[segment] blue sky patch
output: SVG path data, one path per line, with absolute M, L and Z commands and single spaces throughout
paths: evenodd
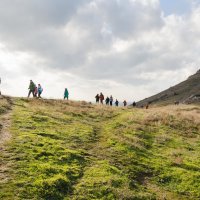
M 161 7 L 165 14 L 165 15 L 176 14 L 180 15 L 187 14 L 191 9 L 192 4 L 192 0 L 160 0 Z

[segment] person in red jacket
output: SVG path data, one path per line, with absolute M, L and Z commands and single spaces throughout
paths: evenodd
M 104 98 L 104 96 L 101 92 L 99 98 L 100 99 L 100 103 L 103 104 Z
M 38 92 L 38 88 L 36 87 L 35 86 L 34 93 L 34 97 L 37 97 Z

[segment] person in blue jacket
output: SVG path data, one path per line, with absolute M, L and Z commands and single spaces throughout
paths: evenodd
M 41 95 L 43 91 L 43 89 L 41 85 L 42 84 L 38 84 L 37 91 L 38 89 L 38 98 L 41 98 Z

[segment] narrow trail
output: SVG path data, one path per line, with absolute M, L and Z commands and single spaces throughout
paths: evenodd
M 107 142 L 108 138 L 112 136 L 112 125 L 116 123 L 114 122 L 118 120 L 117 119 L 121 118 L 126 115 L 127 115 L 127 111 L 125 112 L 121 111 L 123 112 L 121 112 L 109 119 L 103 120 L 99 126 L 99 131 L 98 135 L 99 137 L 97 141 L 93 144 L 93 148 L 90 149 L 89 152 L 94 159 L 94 161 L 99 160 L 104 160 L 106 156 L 105 153 L 108 154 L 110 153 L 109 150 L 110 147 L 109 147 Z
M 113 123 L 113 120 L 115 120 L 124 115 L 123 111 L 122 113 L 119 113 L 115 116 L 109 119 L 103 120 L 97 125 L 94 126 L 94 130 L 96 131 L 96 140 L 90 148 L 91 149 L 87 149 L 87 152 L 91 159 L 89 163 L 84 167 L 83 172 L 83 176 L 74 184 L 74 188 L 84 180 L 85 172 L 89 170 L 90 170 L 90 168 L 96 165 L 98 160 L 102 161 L 105 160 L 107 154 L 109 154 L 109 151 L 107 143 L 108 138 L 108 134 L 110 134 L 109 129 L 109 125 Z M 74 199 L 74 193 L 72 193 L 70 197 L 66 198 L 69 199 Z M 74 192 L 76 192 L 75 190 Z
M 109 119 L 103 120 L 99 123 L 97 127 L 98 127 L 97 138 L 98 138 L 93 144 L 92 148 L 89 149 L 88 152 L 91 156 L 92 160 L 91 165 L 97 160 L 104 160 L 105 158 L 105 150 L 107 149 L 107 145 L 108 135 L 109 131 L 107 130 L 110 124 L 114 122 L 113 121 L 123 115 L 123 113 L 121 113 Z M 86 167 L 90 167 L 90 164 L 89 166 Z
M 8 106 L 7 111 L 0 116 L 0 184 L 3 183 L 7 182 L 9 178 L 8 173 L 7 173 L 9 168 L 9 164 L 6 162 L 4 158 L 7 156 L 6 144 L 11 138 L 11 134 L 9 130 L 9 129 L 11 125 L 11 121 L 12 107 L 13 103 L 11 99 L 9 97 L 5 97 L 8 103 Z
M 5 143 L 11 139 L 11 135 L 9 131 L 9 128 L 11 124 L 11 112 L 13 111 L 9 110 L 8 112 L 1 117 L 1 123 L 0 138 L 0 151 L 4 151 L 5 149 Z

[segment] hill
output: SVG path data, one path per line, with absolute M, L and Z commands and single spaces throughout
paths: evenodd
M 151 97 L 150 97 L 138 102 L 138 106 L 145 105 L 148 103 L 158 104 L 162 104 L 166 105 L 168 104 L 172 104 L 176 101 L 183 103 L 199 103 L 200 101 L 200 70 L 198 70 L 197 73 L 191 76 L 185 81 L 181 82 L 181 83 L 166 90 L 162 92 Z
M 191 105 L 159 107 L 146 110 L 140 109 L 118 108 L 87 104 L 86 102 L 77 102 L 53 100 L 45 100 L 14 98 L 1 98 L 0 103 L 0 138 L 1 142 L 0 157 L 0 200 L 15 200 L 23 199 L 44 200 L 103 199 L 108 200 L 119 199 L 132 200 L 166 199 L 171 200 L 200 199 L 200 107 Z

